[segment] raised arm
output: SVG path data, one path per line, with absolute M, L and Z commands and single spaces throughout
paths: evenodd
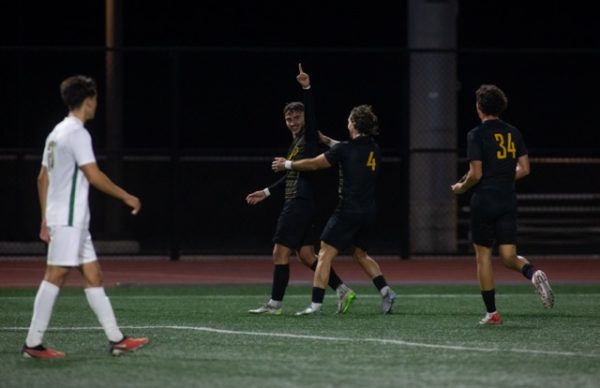
M 317 123 L 314 99 L 311 88 L 310 76 L 303 71 L 302 64 L 299 62 L 299 73 L 296 78 L 298 82 L 302 87 L 303 91 L 303 101 L 305 108 L 305 127 L 304 131 L 305 143 L 307 148 L 307 156 L 312 157 L 316 156 L 317 152 L 319 137 L 317 131 Z

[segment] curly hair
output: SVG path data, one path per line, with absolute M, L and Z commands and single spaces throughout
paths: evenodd
M 379 131 L 378 118 L 372 110 L 372 106 L 363 104 L 355 107 L 351 110 L 350 119 L 354 125 L 355 129 L 360 133 L 371 136 L 378 135 Z
M 62 99 L 65 104 L 71 110 L 79 108 L 86 98 L 96 96 L 97 94 L 97 88 L 96 83 L 93 78 L 81 75 L 76 75 L 67 78 L 61 82 L 60 89 Z
M 482 84 L 476 92 L 476 101 L 482 113 L 487 115 L 498 116 L 505 111 L 508 105 L 508 99 L 503 91 L 495 85 Z

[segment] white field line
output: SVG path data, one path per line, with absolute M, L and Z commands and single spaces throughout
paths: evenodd
M 386 345 L 393 345 L 440 350 L 449 350 L 467 352 L 500 353 L 519 353 L 523 354 L 591 358 L 600 358 L 600 354 L 591 354 L 567 351 L 550 351 L 530 349 L 510 348 L 500 348 L 494 347 L 488 348 L 453 345 L 431 344 L 392 339 L 376 338 L 361 338 L 337 337 L 283 333 L 225 330 L 199 326 L 150 325 L 146 326 L 123 326 L 122 329 L 157 330 L 178 330 L 197 331 L 227 335 L 254 336 L 310 340 L 337 342 L 345 342 L 354 343 L 361 342 L 378 343 Z M 83 331 L 102 330 L 102 327 L 63 327 L 49 329 L 49 331 Z M 29 327 L 0 327 L 0 331 L 26 331 Z
M 267 295 L 269 290 L 266 290 L 264 294 L 240 294 L 218 295 L 129 295 L 125 296 L 117 295 L 110 295 L 110 290 L 108 293 L 109 299 L 150 299 L 154 300 L 161 299 L 179 299 L 183 298 L 202 299 L 233 299 L 248 298 L 250 299 L 263 298 Z M 404 294 L 398 293 L 398 300 L 405 299 L 446 299 L 469 298 L 482 298 L 479 293 L 464 294 Z M 535 289 L 529 293 L 496 293 L 496 297 L 504 298 L 527 297 L 535 296 Z M 600 297 L 600 293 L 560 293 L 558 297 L 564 296 L 567 297 L 579 296 L 592 297 Z M 32 300 L 36 297 L 34 294 L 27 296 L 0 296 L 0 300 L 22 300 L 20 299 Z M 310 291 L 305 294 L 293 294 L 284 296 L 287 299 L 301 299 L 310 298 Z M 367 294 L 360 293 L 357 297 L 361 299 L 380 298 L 382 297 L 374 292 Z M 59 299 L 81 298 L 84 296 L 83 292 L 79 295 L 59 295 Z M 337 298 L 332 291 L 326 294 L 326 298 Z

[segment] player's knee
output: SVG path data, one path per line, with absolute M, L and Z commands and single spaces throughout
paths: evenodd
M 66 280 L 67 275 L 70 271 L 66 268 L 58 267 L 47 267 L 44 278 L 44 280 L 57 286 L 58 287 L 62 287 Z
M 276 265 L 280 265 L 289 264 L 289 258 L 291 254 L 291 250 L 288 249 L 279 245 L 276 245 L 273 250 L 272 256 L 273 258 L 273 263 Z
M 368 259 L 368 255 L 366 251 L 363 250 L 358 248 L 353 248 L 351 254 L 352 252 L 352 256 L 355 261 L 360 263 L 361 262 Z

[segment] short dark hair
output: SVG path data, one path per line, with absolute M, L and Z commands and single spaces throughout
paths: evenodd
M 379 134 L 378 118 L 372 110 L 372 106 L 363 104 L 355 107 L 351 110 L 350 119 L 354 125 L 355 129 L 360 133 L 372 136 Z
M 482 84 L 476 92 L 476 101 L 482 113 L 487 115 L 498 116 L 505 111 L 508 105 L 508 100 L 504 92 L 500 88 L 495 85 L 487 84 Z
M 285 105 L 283 109 L 283 112 L 284 116 L 289 113 L 292 112 L 305 112 L 305 108 L 303 103 L 301 102 L 296 101 L 294 102 L 290 102 Z
M 97 88 L 96 83 L 93 78 L 81 75 L 75 75 L 67 78 L 60 83 L 60 90 L 62 99 L 66 106 L 71 110 L 78 109 L 86 98 L 96 96 L 97 94 Z

